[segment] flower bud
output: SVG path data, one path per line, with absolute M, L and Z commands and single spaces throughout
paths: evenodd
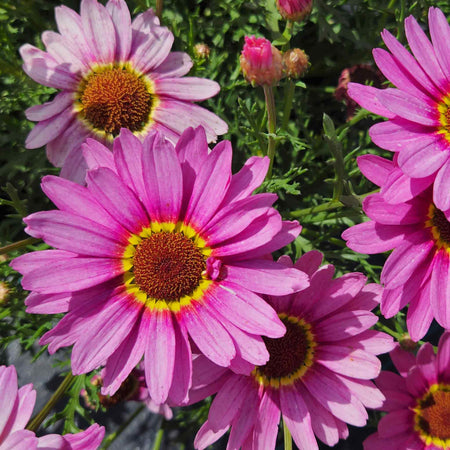
M 199 43 L 194 46 L 194 54 L 196 58 L 201 59 L 208 59 L 210 54 L 210 49 L 208 45 L 204 43 Z
M 304 20 L 310 13 L 312 9 L 312 0 L 277 0 L 276 3 L 279 11 L 281 15 L 285 20 L 289 20 L 295 22 L 300 22 Z
M 244 46 L 240 58 L 240 64 L 245 78 L 253 85 L 271 85 L 275 84 L 282 78 L 283 74 L 282 59 L 281 52 L 270 43 L 270 41 L 264 38 L 257 38 L 254 36 L 246 36 Z
M 290 78 L 297 79 L 301 77 L 305 73 L 308 68 L 309 64 L 309 59 L 306 53 L 302 50 L 298 48 L 294 48 L 289 50 L 284 53 L 282 59 L 284 71 L 286 76 Z
M 4 305 L 7 302 L 10 291 L 9 287 L 5 282 L 1 281 L 0 282 L 0 305 Z

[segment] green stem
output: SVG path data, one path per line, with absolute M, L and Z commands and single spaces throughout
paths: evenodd
M 266 179 L 270 179 L 272 176 L 272 171 L 275 153 L 275 145 L 276 143 L 274 137 L 276 129 L 276 113 L 274 96 L 273 89 L 272 85 L 265 85 L 263 86 L 265 97 L 266 105 L 268 121 L 267 120 L 268 132 L 268 144 L 267 155 L 270 159 L 270 163 Z
M 12 243 L 2 247 L 0 247 L 0 255 L 5 254 L 23 247 L 29 245 L 36 243 L 40 241 L 40 239 L 34 238 L 28 238 L 23 240 Z
M 292 437 L 288 428 L 287 427 L 285 422 L 283 421 L 284 440 L 284 449 L 287 450 L 292 450 Z
M 161 20 L 162 19 L 163 1 L 164 0 L 156 0 L 156 8 L 155 13 L 157 17 Z
M 290 115 L 292 108 L 295 88 L 295 84 L 292 80 L 288 80 L 285 90 L 285 101 L 283 113 L 282 130 L 286 131 L 287 126 L 289 121 Z
M 105 440 L 102 446 L 102 449 L 105 450 L 110 447 L 110 446 L 122 433 L 130 424 L 145 408 L 145 404 L 141 404 L 125 422 L 121 424 L 121 426 L 114 432 L 109 435 Z
M 76 377 L 70 372 L 69 372 L 64 379 L 60 385 L 42 409 L 29 423 L 26 428 L 27 429 L 35 432 L 54 407 L 63 396 L 70 386 Z
M 161 426 L 159 429 L 157 434 L 155 440 L 153 447 L 153 450 L 160 450 L 161 445 L 164 433 L 164 428 Z
M 401 339 L 401 334 L 396 332 L 387 326 L 378 321 L 376 325 L 379 329 L 385 332 L 393 337 L 398 341 Z

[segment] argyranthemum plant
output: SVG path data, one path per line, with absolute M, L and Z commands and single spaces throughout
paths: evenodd
M 416 357 L 410 353 L 398 347 L 391 353 L 393 361 L 400 374 L 386 371 L 382 371 L 375 382 L 386 397 L 384 404 L 378 409 L 388 412 L 380 421 L 378 425 L 378 431 L 364 441 L 364 450 L 378 450 L 382 448 L 398 449 L 437 450 L 445 450 L 450 448 L 450 332 L 446 331 L 440 339 L 436 356 L 431 343 L 426 343 L 420 347 Z
M 442 11 L 432 6 L 429 10 L 429 25 L 432 43 L 412 15 L 405 20 L 405 31 L 412 54 L 402 46 L 394 36 L 385 29 L 382 33 L 382 37 L 390 52 L 379 48 L 373 50 L 374 59 L 382 72 L 398 89 L 377 89 L 373 87 L 350 83 L 348 93 L 351 98 L 365 108 L 377 114 L 387 117 L 388 121 L 374 125 L 370 130 L 371 139 L 381 147 L 398 153 L 398 164 L 407 175 L 414 178 L 425 178 L 431 175 L 435 178 L 433 197 L 433 201 L 440 210 L 450 209 L 450 44 L 450 27 Z
M 36 82 L 61 90 L 51 102 L 29 108 L 26 113 L 28 119 L 39 122 L 30 133 L 26 142 L 27 148 L 36 148 L 46 145 L 48 160 L 57 167 L 64 167 L 60 175 L 74 180 L 83 181 L 85 168 L 79 146 L 88 136 L 109 143 L 119 134 L 121 128 L 126 128 L 142 139 L 152 130 L 158 130 L 175 143 L 186 127 L 200 125 L 204 126 L 209 142 L 215 141 L 217 136 L 226 132 L 228 127 L 218 116 L 192 103 L 215 96 L 219 90 L 219 85 L 211 80 L 193 77 L 185 77 L 193 63 L 186 53 L 170 51 L 174 38 L 169 29 L 160 25 L 159 20 L 151 9 L 139 15 L 131 21 L 129 10 L 124 0 L 111 0 L 104 6 L 96 0 L 81 0 L 80 14 L 62 5 L 54 9 L 59 32 L 45 31 L 42 36 L 46 52 L 26 43 L 20 50 L 24 62 L 23 69 Z
M 150 133 L 143 143 L 127 129 L 114 141 L 114 154 L 95 140 L 83 146 L 88 167 L 87 188 L 55 176 L 44 177 L 42 184 L 43 190 L 59 209 L 35 213 L 25 218 L 29 235 L 41 238 L 55 249 L 26 254 L 14 260 L 11 266 L 23 274 L 22 286 L 33 293 L 27 298 L 28 312 L 49 313 L 68 312 L 57 326 L 42 337 L 41 344 L 49 344 L 50 354 L 61 347 L 74 344 L 71 361 L 74 374 L 86 373 L 104 364 L 103 393 L 112 395 L 144 355 L 146 379 L 152 399 L 159 404 L 169 400 L 176 405 L 185 401 L 191 382 L 191 339 L 202 353 L 218 365 L 238 370 L 251 364 L 263 364 L 270 358 L 261 336 L 280 337 L 285 333 L 285 326 L 273 309 L 261 298 L 260 294 L 284 295 L 308 287 L 308 276 L 296 268 L 282 267 L 267 256 L 289 243 L 301 232 L 298 222 L 285 222 L 271 205 L 277 199 L 275 194 L 251 194 L 264 179 L 269 163 L 268 158 L 251 157 L 238 174 L 231 175 L 232 148 L 228 141 L 222 142 L 209 152 L 205 131 L 201 127 L 195 131 L 189 128 L 182 136 L 176 148 L 159 133 Z
M 289 296 L 267 298 L 288 330 L 282 338 L 264 338 L 271 357 L 266 364 L 255 366 L 250 374 L 238 374 L 214 366 L 201 355 L 194 360 L 194 381 L 190 401 L 195 401 L 217 392 L 210 409 L 208 419 L 198 433 L 195 442 L 195 447 L 203 450 L 231 429 L 227 449 L 271 450 L 275 447 L 281 417 L 299 449 L 318 449 L 316 438 L 331 446 L 348 436 L 347 424 L 364 427 L 368 417 L 365 407 L 381 407 L 384 397 L 369 379 L 377 378 L 382 365 L 375 355 L 389 351 L 394 347 L 392 338 L 384 333 L 368 329 L 379 319 L 370 311 L 379 304 L 382 286 L 374 284 L 366 284 L 367 278 L 360 273 L 349 273 L 333 280 L 334 268 L 331 264 L 318 268 L 322 260 L 321 252 L 311 251 L 300 258 L 293 266 L 311 275 L 311 285 L 307 289 Z M 283 256 L 279 264 L 284 267 L 293 267 L 290 258 Z
M 44 448 L 50 450 L 96 450 L 104 437 L 104 428 L 95 424 L 84 431 L 76 434 L 70 434 L 62 435 L 52 434 L 37 438 L 35 433 L 25 428 L 31 416 L 36 401 L 36 392 L 30 383 L 18 389 L 17 374 L 14 366 L 0 366 L 0 450 L 33 450 L 39 448 Z
M 404 175 L 395 163 L 374 155 L 367 155 L 358 158 L 360 169 L 367 178 L 381 187 L 381 192 L 368 196 L 363 202 L 363 210 L 371 220 L 354 226 L 344 231 L 342 236 L 352 250 L 362 253 L 380 253 L 394 249 L 384 265 L 380 280 L 385 286 L 381 302 L 381 312 L 386 317 L 392 317 L 408 304 L 407 321 L 408 330 L 413 340 L 417 341 L 423 337 L 428 330 L 434 317 L 443 328 L 450 328 L 450 223 L 448 219 L 450 211 L 442 211 L 434 204 L 431 187 L 427 187 L 427 179 L 412 179 Z M 385 196 L 391 200 L 402 201 L 395 204 L 386 201 Z

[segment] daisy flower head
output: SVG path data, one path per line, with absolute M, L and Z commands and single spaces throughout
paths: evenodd
M 104 427 L 94 424 L 84 431 L 76 434 L 57 435 L 52 434 L 37 438 L 35 433 L 25 428 L 32 414 L 36 398 L 36 392 L 33 388 L 32 384 L 28 384 L 18 389 L 17 373 L 14 366 L 0 366 L 0 449 L 29 450 L 44 448 L 51 450 L 96 450 L 104 437 Z
M 318 449 L 317 438 L 331 447 L 348 436 L 347 424 L 364 427 L 368 417 L 365 407 L 380 407 L 385 398 L 370 380 L 378 376 L 382 364 L 375 355 L 391 351 L 394 345 L 392 338 L 386 334 L 369 329 L 379 318 L 369 311 L 378 305 L 382 289 L 380 285 L 366 283 L 366 277 L 359 273 L 349 273 L 333 280 L 334 268 L 331 264 L 319 267 L 323 254 L 312 250 L 300 258 L 293 266 L 310 274 L 310 287 L 290 296 L 269 296 L 268 300 L 286 327 L 286 334 L 280 338 L 264 338 L 271 357 L 266 364 L 255 366 L 250 374 L 238 374 L 226 369 L 215 367 L 201 355 L 194 360 L 193 388 L 189 399 L 192 403 L 217 392 L 210 409 L 208 419 L 196 435 L 195 448 L 204 449 L 231 429 L 227 449 L 238 449 L 270 450 L 275 448 L 280 418 L 281 416 L 299 449 Z M 293 262 L 287 257 L 282 257 L 278 264 L 290 268 Z
M 54 166 L 63 167 L 62 176 L 83 183 L 85 169 L 79 147 L 88 136 L 109 144 L 119 133 L 121 128 L 127 128 L 135 135 L 142 139 L 152 130 L 158 130 L 175 143 L 186 127 L 203 125 L 209 142 L 215 141 L 217 136 L 227 132 L 227 124 L 214 114 L 193 103 L 210 98 L 219 92 L 219 85 L 211 80 L 193 77 L 184 77 L 193 65 L 187 53 L 170 51 L 174 40 L 173 35 L 168 28 L 161 26 L 152 9 L 138 15 L 132 21 L 125 0 L 109 0 L 105 7 L 96 0 L 81 0 L 80 14 L 65 6 L 59 6 L 54 10 L 59 32 L 45 31 L 42 37 L 46 52 L 26 43 L 19 51 L 24 61 L 23 70 L 36 82 L 60 90 L 52 101 L 29 108 L 26 112 L 27 119 L 38 122 L 30 133 L 26 141 L 26 148 L 36 148 L 46 145 L 48 159 Z
M 407 327 L 413 340 L 417 341 L 425 335 L 434 317 L 443 328 L 450 329 L 450 210 L 442 211 L 435 205 L 429 179 L 411 179 L 403 173 L 396 163 L 374 155 L 367 155 L 358 158 L 358 164 L 365 177 L 381 187 L 380 192 L 366 197 L 363 202 L 363 210 L 371 220 L 354 226 L 344 231 L 342 235 L 348 247 L 357 252 L 370 254 L 381 253 L 394 249 L 387 259 L 381 274 L 381 281 L 385 286 L 381 302 L 381 312 L 387 318 L 392 317 L 408 304 Z
M 302 229 L 297 222 L 283 221 L 279 213 L 271 206 L 277 198 L 275 194 L 251 194 L 264 179 L 269 163 L 269 158 L 251 157 L 237 174 L 231 175 L 231 144 L 225 140 L 209 151 L 205 131 L 200 127 L 186 130 L 175 147 L 158 132 L 150 133 L 143 143 L 125 128 L 114 142 L 113 153 L 96 141 L 90 140 L 82 146 L 88 167 L 86 188 L 55 176 L 44 177 L 42 185 L 44 191 L 59 209 L 32 214 L 25 219 L 27 232 L 56 248 L 23 255 L 12 262 L 12 266 L 23 274 L 22 287 L 33 292 L 26 301 L 29 312 L 42 313 L 68 312 L 57 326 L 42 337 L 41 344 L 49 344 L 50 354 L 61 347 L 74 344 L 71 361 L 73 374 L 85 373 L 105 365 L 102 393 L 112 395 L 144 355 L 143 365 L 151 398 L 157 403 L 181 404 L 185 399 L 191 382 L 191 344 L 218 365 L 246 371 L 249 362 L 256 364 L 265 363 L 269 356 L 261 336 L 281 337 L 286 328 L 274 310 L 258 294 L 286 295 L 307 287 L 309 283 L 307 275 L 296 268 L 282 267 L 268 257 L 270 253 L 293 241 Z
M 387 399 L 380 409 L 388 413 L 379 422 L 377 432 L 364 441 L 364 450 L 377 450 L 381 448 L 388 448 L 394 450 L 412 449 L 423 450 L 446 450 L 450 448 L 450 332 L 446 331 L 440 338 L 436 356 L 431 343 L 426 343 L 421 346 L 416 356 L 398 347 L 391 352 L 391 357 L 399 373 L 382 371 L 375 382 Z
M 412 54 L 387 30 L 382 31 L 382 37 L 389 51 L 379 48 L 372 50 L 376 64 L 384 75 L 397 88 L 379 89 L 373 87 L 350 83 L 348 93 L 351 98 L 364 108 L 389 119 L 372 127 L 369 132 L 373 142 L 382 148 L 398 153 L 398 164 L 407 175 L 413 178 L 435 177 L 434 186 L 433 201 L 440 210 L 449 210 L 450 204 L 450 128 L 450 27 L 445 16 L 439 8 L 431 7 L 429 11 L 429 25 L 431 42 L 413 16 L 405 18 L 405 27 L 406 35 Z

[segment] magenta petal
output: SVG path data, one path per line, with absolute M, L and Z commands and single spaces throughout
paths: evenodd
M 215 309 L 226 318 L 241 329 L 249 333 L 259 335 L 264 335 L 273 338 L 277 338 L 282 337 L 285 333 L 285 327 L 272 307 L 259 296 L 238 285 L 224 280 L 217 284 L 215 289 L 211 292 L 211 301 Z
M 70 151 L 65 159 L 60 173 L 60 177 L 73 181 L 78 184 L 83 186 L 86 184 L 85 180 L 87 168 L 87 165 L 84 158 L 80 148 L 76 147 Z
M 389 118 L 393 118 L 397 116 L 384 106 L 378 99 L 377 95 L 380 90 L 375 88 L 371 86 L 367 86 L 356 83 L 348 83 L 348 96 L 362 107 L 376 114 Z
M 100 167 L 106 167 L 115 172 L 116 172 L 113 155 L 109 148 L 104 145 L 96 140 L 91 138 L 89 138 L 82 144 L 81 149 L 88 168 L 90 170 L 96 169 Z
M 195 181 L 190 201 L 185 216 L 185 223 L 190 223 L 197 229 L 203 229 L 211 219 L 225 195 L 229 185 L 231 177 L 231 165 L 232 151 L 230 141 L 223 141 L 220 146 L 216 146 L 213 151 L 209 154 L 198 174 Z
M 190 336 L 203 354 L 220 366 L 227 367 L 236 354 L 235 346 L 229 334 L 221 324 L 208 312 L 207 307 L 201 306 L 199 307 L 193 307 L 183 310 L 180 318 L 185 326 Z
M 392 337 L 385 333 L 374 330 L 367 330 L 357 335 L 340 341 L 339 340 L 339 345 L 346 346 L 352 348 L 359 348 L 367 352 L 375 355 L 390 352 L 395 347 L 395 343 Z
M 450 375 L 448 372 L 448 367 L 450 367 L 450 332 L 446 331 L 441 337 L 439 341 L 437 357 L 437 364 L 438 378 L 447 383 L 450 381 Z
M 436 127 L 440 125 L 437 109 L 431 101 L 427 102 L 403 91 L 396 89 L 389 88 L 378 91 L 378 97 L 381 103 L 394 114 L 418 124 L 432 127 Z
M 430 142 L 425 141 L 418 144 L 418 146 L 411 146 L 408 148 L 404 148 L 400 151 L 398 159 L 398 164 L 407 175 L 411 177 L 421 178 L 430 176 L 440 169 L 444 163 L 449 159 L 449 151 L 440 149 L 439 138 L 437 137 Z
M 181 207 L 182 199 L 182 171 L 173 145 L 166 141 L 161 134 L 156 134 L 154 139 L 151 144 L 146 140 L 144 144 L 142 170 L 143 168 L 143 179 L 146 189 L 146 194 L 145 205 L 151 219 L 160 223 L 165 222 L 176 223 L 178 219 Z
M 90 425 L 90 427 L 83 431 L 75 434 L 70 433 L 63 435 L 64 440 L 70 445 L 71 450 L 93 450 L 99 447 L 103 439 L 105 432 L 105 428 L 96 424 Z
M 375 184 L 381 187 L 385 182 L 387 178 L 394 168 L 393 162 L 377 155 L 372 155 L 368 154 L 357 157 L 357 163 L 359 168 L 363 175 Z M 386 124 L 390 122 L 382 122 L 382 124 Z
M 254 292 L 272 295 L 285 295 L 290 294 L 305 288 L 309 285 L 308 276 L 304 273 L 294 268 L 288 268 L 269 260 L 252 260 L 248 261 L 240 261 L 224 266 L 225 274 L 224 279 L 228 281 L 242 286 Z
M 73 373 L 76 374 L 86 373 L 104 364 L 108 358 L 128 336 L 132 330 L 140 314 L 142 305 L 138 306 L 129 299 L 124 294 L 120 293 L 110 299 L 101 312 L 86 323 L 86 329 L 82 336 L 75 344 L 73 348 L 71 361 Z
M 412 178 L 403 173 L 401 170 L 395 170 L 389 175 L 381 189 L 380 192 L 382 196 L 388 203 L 395 204 L 406 202 L 412 199 L 420 194 L 432 184 L 435 178 L 434 174 L 423 178 Z
M 433 199 L 436 207 L 442 211 L 446 211 L 450 209 L 450 153 L 447 152 L 448 156 L 447 160 L 439 170 L 436 177 L 433 190 Z
M 254 428 L 253 439 L 255 448 L 264 448 L 271 449 L 275 448 L 278 431 L 278 427 L 280 420 L 280 410 L 278 396 L 270 390 L 265 390 L 261 398 L 257 421 Z
M 368 221 L 353 226 L 342 233 L 342 238 L 347 241 L 347 246 L 356 252 L 369 254 L 385 252 L 394 248 L 401 244 L 404 240 L 406 232 L 410 232 L 410 228 L 393 225 L 383 225 L 372 221 Z
M 213 431 L 213 430 L 208 420 L 202 426 L 198 432 L 195 438 L 194 443 L 195 448 L 199 450 L 204 450 L 215 442 L 226 433 L 229 427 L 228 425 L 217 431 Z
M 239 375 L 233 375 L 225 383 L 219 391 L 213 401 L 210 408 L 208 418 L 212 430 L 217 431 L 225 427 L 231 423 L 236 415 L 239 413 L 241 406 L 247 398 L 249 391 L 254 389 L 249 381 L 247 377 Z
M 39 294 L 34 292 L 29 295 L 25 301 L 25 305 L 27 306 L 26 312 L 36 314 L 56 314 L 66 312 L 69 310 L 69 302 L 71 298 L 71 293 L 62 293 L 50 295 L 48 294 Z
M 415 356 L 411 353 L 403 350 L 398 344 L 395 349 L 390 352 L 390 356 L 395 366 L 399 373 L 402 377 L 406 377 L 409 370 L 416 364 L 416 360 Z
M 367 380 L 363 379 L 359 379 L 355 380 L 346 376 L 338 374 L 339 378 L 361 402 L 365 407 L 376 409 L 376 408 L 380 408 L 385 400 L 385 397 L 381 391 L 376 387 L 372 381 Z
M 414 412 L 407 409 L 401 409 L 403 410 L 394 411 L 387 414 L 386 416 L 382 417 L 378 425 L 378 432 L 381 438 L 389 438 L 398 434 L 405 432 L 412 431 L 414 420 L 413 418 Z
M 158 404 L 162 404 L 166 401 L 173 378 L 175 358 L 175 349 L 177 344 L 171 312 L 167 310 L 155 310 L 150 313 L 149 326 L 144 359 L 146 380 L 151 398 Z
M 295 443 L 300 450 L 314 450 L 319 448 L 313 432 L 311 422 L 311 418 L 307 406 L 299 393 L 292 387 L 284 387 L 279 390 L 280 400 L 280 407 L 283 419 L 290 432 Z
M 339 346 L 340 345 L 321 345 L 317 351 L 315 357 L 317 362 L 334 372 L 354 378 L 365 380 L 376 378 L 381 370 L 381 363 L 377 357 L 362 350 Z
M 407 314 L 407 325 L 408 331 L 412 339 L 417 342 L 426 334 L 430 327 L 433 318 L 433 314 L 430 302 L 430 289 L 431 283 L 428 281 L 419 291 L 415 297 L 410 302 Z
M 391 289 L 405 283 L 411 276 L 416 268 L 425 261 L 433 247 L 435 243 L 427 236 L 429 235 L 421 230 L 409 236 L 408 240 L 394 250 L 387 260 L 384 266 L 381 277 L 381 281 Z
M 436 360 L 436 355 L 434 351 L 433 347 L 430 342 L 425 342 L 419 349 L 416 356 L 417 366 L 420 370 L 422 374 L 428 385 L 432 385 L 438 383 Z
M 317 364 L 316 366 L 309 368 L 305 376 L 302 380 L 311 395 L 336 417 L 352 425 L 359 426 L 364 426 L 367 420 L 367 412 L 359 401 L 354 397 L 346 386 L 339 380 L 337 376 L 327 369 Z
M 2 443 L 1 450 L 33 450 L 38 448 L 37 446 L 39 441 L 34 432 L 27 430 L 19 430 L 14 433 L 9 435 Z
M 23 220 L 27 225 L 26 231 L 31 236 L 43 239 L 48 244 L 63 250 L 70 251 L 83 255 L 102 257 L 106 257 L 121 258 L 125 247 L 127 244 L 126 235 L 121 235 L 102 225 L 86 218 L 63 211 L 57 210 L 41 211 L 28 216 Z
M 449 81 L 450 79 L 450 27 L 444 14 L 439 8 L 431 7 L 429 10 L 429 25 L 432 42 L 438 60 L 441 68 Z
M 186 403 L 188 399 L 188 393 L 192 383 L 192 355 L 187 331 L 177 321 L 173 321 L 173 324 L 175 332 L 175 340 L 176 344 L 175 351 L 175 366 L 178 370 L 174 370 L 172 384 L 169 391 L 169 398 L 170 402 L 179 405 Z
M 0 435 L 1 435 L 7 423 L 15 404 L 18 390 L 17 375 L 15 367 L 13 366 L 5 367 L 7 366 L 0 366 L 0 385 L 2 388 L 2 395 L 0 399 Z
M 436 253 L 433 263 L 433 269 L 431 273 L 431 287 L 430 296 L 431 306 L 434 316 L 440 325 L 446 329 L 450 329 L 450 260 L 450 256 L 447 250 L 444 248 Z
M 144 210 L 142 205 L 136 197 L 133 191 L 124 184 L 121 178 L 108 168 L 101 168 L 89 171 L 86 177 L 88 189 L 94 197 L 110 215 L 131 232 L 137 234 L 145 227 L 149 225 L 149 220 Z
M 104 370 L 102 374 L 103 379 L 102 394 L 112 396 L 120 387 L 122 383 L 141 360 L 144 353 L 145 345 L 147 334 L 146 324 L 144 320 L 136 320 L 134 327 L 128 336 L 108 358 L 105 364 Z

